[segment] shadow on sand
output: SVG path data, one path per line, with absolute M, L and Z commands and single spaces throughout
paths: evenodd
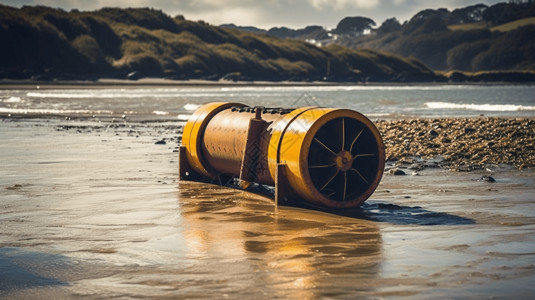
M 49 276 L 51 272 L 64 264 L 65 257 L 64 256 L 25 250 L 21 248 L 13 248 L 7 247 L 5 248 L 0 248 L 0 297 L 4 293 L 15 290 L 30 288 L 49 286 L 67 285 L 67 283 Z
M 418 206 L 402 206 L 393 204 L 376 202 L 369 201 L 371 203 L 364 203 L 358 208 L 338 212 L 336 211 L 330 212 L 332 213 L 349 217 L 364 219 L 380 222 L 385 222 L 400 225 L 422 225 L 426 226 L 435 225 L 464 225 L 475 224 L 475 221 L 472 219 L 451 214 L 442 212 L 437 212 L 424 209 Z
M 306 204 L 293 202 L 286 206 L 290 206 L 306 209 L 313 209 L 341 216 L 399 225 L 420 225 L 424 226 L 441 225 L 468 225 L 477 223 L 472 219 L 442 212 L 437 212 L 424 209 L 419 206 L 403 206 L 375 201 L 369 201 L 362 204 L 361 207 L 340 209 L 320 208 Z
M 420 225 L 424 226 L 439 225 L 465 225 L 476 224 L 473 219 L 442 212 L 437 212 L 424 209 L 419 206 L 404 206 L 376 201 L 368 201 L 364 203 L 359 207 L 347 209 L 336 209 L 319 207 L 299 201 L 291 200 L 283 205 L 288 206 L 306 209 L 311 209 L 347 217 L 394 224 L 399 225 Z M 269 186 L 255 184 L 246 190 L 255 194 L 264 196 L 274 200 L 274 189 Z M 210 182 L 214 184 L 240 190 L 241 188 L 236 184 L 232 184 L 230 179 L 226 182 Z

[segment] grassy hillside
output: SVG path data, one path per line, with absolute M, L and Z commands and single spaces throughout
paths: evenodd
M 535 25 L 535 17 L 531 17 L 529 18 L 525 18 L 507 23 L 501 25 L 495 26 L 491 28 L 491 31 L 494 31 L 507 32 L 519 29 L 521 27 L 531 25 Z
M 449 24 L 448 29 L 452 31 L 460 30 L 464 31 L 477 30 L 488 29 L 488 25 L 486 22 L 482 21 L 479 22 L 463 24 L 458 24 L 450 25 Z
M 518 20 L 495 26 L 483 21 L 479 22 L 463 24 L 448 25 L 448 29 L 453 31 L 458 30 L 462 30 L 466 31 L 473 30 L 489 29 L 491 31 L 495 31 L 506 32 L 510 31 L 515 30 L 523 26 L 531 25 L 535 25 L 535 17 L 531 17 L 529 18 L 525 18 Z
M 444 9 L 433 10 L 429 9 L 419 12 L 409 21 L 401 24 L 395 19 L 389 19 L 370 35 L 339 38 L 332 42 L 355 49 L 360 49 L 364 48 L 395 53 L 404 57 L 413 57 L 421 61 L 434 70 L 458 70 L 470 72 L 489 71 L 528 71 L 535 70 L 535 8 L 534 1 L 519 3 L 499 3 L 490 7 L 481 4 L 451 11 Z
M 355 82 L 360 81 L 430 81 L 445 80 L 420 62 L 413 59 L 405 59 L 393 54 L 368 50 L 353 50 L 337 46 L 319 48 L 302 41 L 281 39 L 275 37 L 216 27 L 201 21 L 195 22 L 187 20 L 180 16 L 171 17 L 158 10 L 148 9 L 127 9 L 107 8 L 92 12 L 66 11 L 40 6 L 17 9 L 9 6 L 0 6 L 0 76 L 5 78 L 64 79 L 83 79 L 103 77 L 125 78 L 129 73 L 135 72 L 139 76 L 163 77 L 176 79 L 243 80 L 292 80 L 299 81 L 322 80 Z
M 433 69 L 438 70 L 450 70 L 455 69 L 474 72 L 479 71 L 502 70 L 535 70 L 535 40 L 531 37 L 535 36 L 535 25 L 528 25 L 507 31 L 483 29 L 465 29 L 468 27 L 477 28 L 477 25 L 458 26 L 454 31 L 447 28 L 421 32 L 406 33 L 401 30 L 381 35 L 341 41 L 342 45 L 356 49 L 364 48 L 391 52 L 406 57 L 415 57 Z M 512 28 L 506 24 L 496 28 Z

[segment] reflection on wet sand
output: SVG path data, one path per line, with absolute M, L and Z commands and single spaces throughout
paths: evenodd
M 350 295 L 356 291 L 372 288 L 374 278 L 380 270 L 381 250 L 381 238 L 378 227 L 371 221 L 346 217 L 310 210 L 288 207 L 275 207 L 270 199 L 246 192 L 213 185 L 191 182 L 181 182 L 179 192 L 184 234 L 189 255 L 201 260 L 212 257 L 233 258 L 236 263 L 223 270 L 216 267 L 213 271 L 232 279 L 234 284 L 243 288 L 254 288 L 248 293 L 304 299 L 326 296 L 335 296 Z

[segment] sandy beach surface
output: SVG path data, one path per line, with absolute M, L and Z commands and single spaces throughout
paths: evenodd
M 437 158 L 434 151 L 425 159 L 411 156 L 442 148 L 452 151 L 446 144 L 466 144 L 477 131 L 467 130 L 464 140 L 453 138 L 454 126 L 433 127 L 433 120 L 419 121 L 430 125 L 419 130 L 434 137 L 438 147 L 412 143 L 413 148 L 405 145 L 407 136 L 393 142 L 396 129 L 410 120 L 386 121 L 378 124 L 385 132 L 388 157 L 387 171 L 377 190 L 361 208 L 342 212 L 310 210 L 306 208 L 275 206 L 272 199 L 245 191 L 210 184 L 178 181 L 178 147 L 184 122 L 175 120 L 136 120 L 116 118 L 3 117 L 0 125 L 0 299 L 34 298 L 51 299 L 64 298 L 113 299 L 139 298 L 346 299 L 363 298 L 452 299 L 529 299 L 535 292 L 535 178 L 533 153 L 515 161 L 482 161 L 481 157 L 446 155 Z M 521 147 L 533 152 L 533 120 L 518 120 L 525 128 Z M 492 142 L 496 149 L 512 137 L 495 135 Z M 464 128 L 471 128 L 474 120 L 445 120 L 464 123 Z M 397 177 L 394 170 L 400 170 L 407 175 Z

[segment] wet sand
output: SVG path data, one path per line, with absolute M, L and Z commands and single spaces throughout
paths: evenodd
M 359 298 L 530 298 L 535 291 L 535 216 L 533 155 L 525 156 L 528 164 L 518 165 L 478 161 L 466 156 L 460 165 L 478 166 L 459 173 L 450 158 L 419 159 L 417 152 L 396 152 L 397 143 L 385 139 L 390 160 L 386 168 L 404 170 L 405 176 L 386 174 L 377 190 L 360 209 L 324 212 L 298 207 L 274 206 L 272 199 L 244 191 L 196 182 L 178 182 L 178 144 L 183 122 L 168 120 L 29 118 L 4 117 L 0 119 L 0 249 L 0 298 L 133 298 L 142 297 L 171 298 L 286 298 L 297 299 L 332 298 L 336 299 Z M 426 134 L 435 129 L 441 142 L 450 127 L 423 129 Z M 394 134 L 395 121 L 387 121 L 384 134 Z M 533 137 L 528 135 L 524 144 L 533 143 Z M 505 134 L 496 144 L 510 138 Z

